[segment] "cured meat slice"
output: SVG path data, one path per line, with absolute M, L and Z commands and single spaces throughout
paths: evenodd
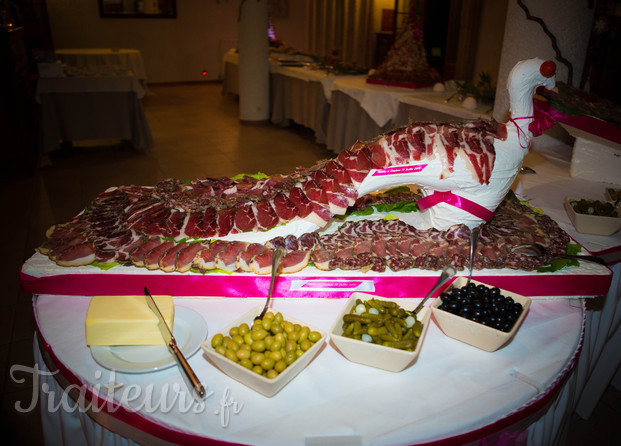
M 141 245 L 136 248 L 130 255 L 130 259 L 133 264 L 140 267 L 144 266 L 144 255 L 151 250 L 162 243 L 162 241 L 159 237 L 155 237 L 147 240 Z
M 346 170 L 335 160 L 330 160 L 324 167 L 325 171 L 336 180 L 340 187 L 340 192 L 347 198 L 349 207 L 353 205 L 358 197 L 358 192 L 354 187 L 350 177 Z
M 160 264 L 159 263 L 160 259 L 167 251 L 175 246 L 175 242 L 169 241 L 160 244 L 149 251 L 145 253 L 143 262 L 145 267 L 150 270 L 156 270 L 160 268 Z
M 336 159 L 342 165 L 349 175 L 354 186 L 359 186 L 367 176 L 373 165 L 365 146 L 362 142 L 359 141 L 350 148 L 340 152 Z
M 281 236 L 279 236 L 272 239 L 265 243 L 265 246 L 269 249 L 275 250 L 276 249 L 285 249 L 286 243 L 285 238 Z
M 88 265 L 96 259 L 94 245 L 90 242 L 85 242 L 73 245 L 62 251 L 54 253 L 53 259 L 58 265 L 65 266 L 81 266 Z
M 148 223 L 144 226 L 142 226 L 142 229 L 145 234 L 149 236 L 158 236 L 163 234 L 164 228 L 168 220 L 172 213 L 172 210 L 168 208 L 162 207 L 158 211 L 151 213 Z
M 225 236 L 229 234 L 233 228 L 234 224 L 234 220 L 235 208 L 225 208 L 217 211 L 215 218 L 217 229 L 218 236 Z
M 326 191 L 322 186 L 315 181 L 310 179 L 301 185 L 304 193 L 308 198 L 312 202 L 324 206 L 329 206 L 328 196 L 327 196 Z
M 250 243 L 244 251 L 239 254 L 237 261 L 236 267 L 241 270 L 249 272 L 252 271 L 251 264 L 255 256 L 259 255 L 265 252 L 268 248 L 264 245 L 257 243 Z
M 186 218 L 186 213 L 179 211 L 172 211 L 168 218 L 164 224 L 162 230 L 162 235 L 167 238 L 177 238 L 180 234 Z
M 317 225 L 317 226 L 322 227 L 326 225 L 330 221 L 333 216 L 329 209 L 321 205 L 314 203 L 312 211 L 305 219 L 306 220 Z
M 311 253 L 311 260 L 316 268 L 320 270 L 331 270 L 336 269 L 332 262 L 335 254 L 333 250 L 331 250 L 324 248 L 315 248 Z
M 139 247 L 143 245 L 144 241 L 142 235 L 136 232 L 131 231 L 132 237 L 131 241 L 125 245 L 121 246 L 116 249 L 115 261 L 116 261 L 122 264 L 131 264 L 131 254 Z
M 310 260 L 311 252 L 307 250 L 297 250 L 286 253 L 282 258 L 280 262 L 280 272 L 284 274 L 297 272 L 301 270 L 307 266 Z
M 248 232 L 253 230 L 257 227 L 257 223 L 254 212 L 254 208 L 251 204 L 237 207 L 234 216 L 234 226 L 231 232 L 234 233 Z
M 247 242 L 235 241 L 231 241 L 226 243 L 225 249 L 217 253 L 215 260 L 216 269 L 217 268 L 227 271 L 235 271 L 237 268 L 237 259 L 239 254 L 244 251 L 249 244 Z
M 313 204 L 308 198 L 304 192 L 298 187 L 293 187 L 289 192 L 287 196 L 289 200 L 293 203 L 297 211 L 297 215 L 301 218 L 306 218 L 313 210 Z
M 185 226 L 185 235 L 192 238 L 208 238 L 203 236 L 203 230 L 202 226 L 203 224 L 203 212 L 192 212 L 188 214 L 188 220 Z
M 256 274 L 263 275 L 271 273 L 272 267 L 272 261 L 274 252 L 269 249 L 265 249 L 264 251 L 254 256 L 250 262 L 248 266 L 250 270 Z
M 279 224 L 279 219 L 277 215 L 269 201 L 270 200 L 261 200 L 255 204 L 255 212 L 257 225 L 258 229 L 270 229 L 274 227 Z
M 181 251 L 177 255 L 175 266 L 176 271 L 181 272 L 186 272 L 190 270 L 195 259 L 201 250 L 205 249 L 205 245 L 201 243 L 188 243 L 186 247 Z
M 184 243 L 178 243 L 174 246 L 166 251 L 159 259 L 159 268 L 165 272 L 172 272 L 176 270 L 176 266 L 177 258 L 178 254 L 188 246 L 188 243 L 182 242 Z
M 285 247 L 286 251 L 294 251 L 299 249 L 299 245 L 297 237 L 293 235 L 287 235 L 285 238 Z
M 203 271 L 212 270 L 216 268 L 216 257 L 218 253 L 226 248 L 228 242 L 221 240 L 215 240 L 199 252 L 199 253 L 194 260 L 193 265 L 198 269 Z
M 303 233 L 298 239 L 298 245 L 301 250 L 310 250 L 314 249 L 318 242 L 318 235 L 315 233 Z
M 289 199 L 285 193 L 279 191 L 274 197 L 272 201 L 272 205 L 275 211 L 279 218 L 281 223 L 289 222 L 298 216 L 298 210 L 293 202 Z

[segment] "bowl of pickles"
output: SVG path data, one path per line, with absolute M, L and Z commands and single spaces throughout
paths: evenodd
M 565 205 L 566 211 L 572 223 L 578 232 L 583 233 L 599 235 L 611 235 L 621 229 L 621 206 L 616 202 L 579 198 L 568 198 L 565 199 Z
M 413 364 L 418 358 L 429 323 L 430 311 L 428 307 L 423 307 L 416 316 L 410 311 L 416 304 L 404 305 L 402 299 L 391 299 L 366 293 L 354 292 L 348 299 L 330 329 L 330 337 L 335 347 L 344 357 L 353 362 L 393 372 L 400 372 Z
M 262 319 L 254 319 L 262 312 L 263 306 L 257 306 L 202 343 L 202 349 L 209 360 L 219 369 L 232 378 L 267 397 L 274 396 L 304 369 L 317 354 L 326 340 L 326 333 L 317 328 L 278 312 L 268 311 Z

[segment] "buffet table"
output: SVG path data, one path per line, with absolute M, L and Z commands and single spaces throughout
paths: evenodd
M 491 119 L 492 108 L 478 103 L 475 109 L 467 109 L 463 107 L 461 102 L 454 98 L 454 91 L 438 92 L 428 91 L 423 93 L 403 95 L 399 99 L 398 108 L 392 122 L 395 127 L 407 125 L 411 121 L 449 122 L 457 120 L 464 120 Z
M 142 56 L 140 51 L 136 49 L 112 48 L 72 48 L 70 49 L 57 49 L 55 53 L 62 63 L 76 67 L 86 67 L 91 69 L 104 66 L 114 66 L 125 70 L 129 70 L 138 80 L 142 82 L 146 81 L 147 77 Z
M 325 345 L 308 367 L 274 397 L 266 398 L 223 374 L 198 351 L 189 361 L 209 392 L 203 404 L 193 404 L 176 366 L 148 374 L 111 372 L 94 361 L 84 340 L 84 319 L 90 299 L 86 297 L 36 296 L 33 302 L 39 338 L 36 354 L 38 366 L 58 374 L 44 377 L 43 384 L 51 389 L 42 394 L 41 407 L 58 407 L 65 396 L 57 381 L 63 381 L 84 397 L 80 404 L 90 409 L 87 416 L 72 403 L 69 409 L 43 412 L 45 438 L 51 442 L 71 438 L 71 442 L 88 443 L 96 438 L 102 444 L 169 442 L 179 444 L 208 444 L 212 441 L 239 444 L 414 444 L 436 441 L 440 444 L 462 444 L 483 439 L 493 443 L 503 438 L 526 439 L 533 423 L 549 433 L 558 429 L 558 420 L 539 418 L 573 369 L 580 351 L 584 317 L 582 306 L 563 300 L 533 302 L 528 315 L 514 340 L 506 347 L 491 354 L 448 338 L 433 322 L 429 327 L 420 356 L 412 366 L 400 373 L 388 372 L 348 362 L 332 344 Z M 198 299 L 176 298 L 177 309 L 187 308 L 199 314 L 211 335 L 264 300 L 246 299 Z M 274 310 L 327 331 L 345 301 L 340 299 L 278 299 L 273 305 Z M 416 300 L 403 300 L 404 305 L 413 306 Z M 561 415 L 567 407 L 558 407 L 555 411 Z
M 349 363 L 329 341 L 305 370 L 273 398 L 266 398 L 223 374 L 199 351 L 191 356 L 190 363 L 208 389 L 208 397 L 202 405 L 192 403 L 176 366 L 155 372 L 140 369 L 114 372 L 96 362 L 84 341 L 84 319 L 91 296 L 36 294 L 32 300 L 38 329 L 34 355 L 41 372 L 41 408 L 56 407 L 54 411 L 42 410 L 45 437 L 52 443 L 71 438 L 71 442 L 99 441 L 103 444 L 136 443 L 163 444 L 206 444 L 222 442 L 249 444 L 433 444 L 495 443 L 522 444 L 564 444 L 572 411 L 588 417 L 621 361 L 621 305 L 621 234 L 603 238 L 576 233 L 562 208 L 563 197 L 569 193 L 597 197 L 606 185 L 568 177 L 569 162 L 564 154 L 531 152 L 524 163 L 538 172 L 534 175 L 521 175 L 513 187 L 535 207 L 541 207 L 582 244 L 608 257 L 613 270 L 612 284 L 599 309 L 587 309 L 600 300 L 540 296 L 533 303 L 514 341 L 496 352 L 488 353 L 447 337 L 432 321 L 417 362 L 400 374 Z M 194 298 L 176 296 L 175 305 L 198 314 L 206 332 L 198 333 L 201 341 L 264 300 L 252 298 Z M 327 332 L 344 299 L 276 298 L 272 308 Z M 418 299 L 403 299 L 404 306 L 414 307 Z
M 336 79 L 334 83 L 328 124 L 326 145 L 328 149 L 336 153 L 348 148 L 358 140 L 367 141 L 375 138 L 382 133 L 394 128 L 393 119 L 397 112 L 400 98 L 406 94 L 416 95 L 431 92 L 430 88 L 415 90 L 407 88 L 372 84 L 366 83 L 366 77 Z
M 154 146 L 150 129 L 145 116 L 141 100 L 145 94 L 144 88 L 133 75 L 117 74 L 106 71 L 109 75 L 95 75 L 73 76 L 58 78 L 42 78 L 37 81 L 36 99 L 41 105 L 40 145 L 42 153 L 47 153 L 59 147 L 60 141 L 75 141 L 113 138 L 132 141 L 134 148 L 145 149 Z M 101 73 L 99 70 L 88 74 Z

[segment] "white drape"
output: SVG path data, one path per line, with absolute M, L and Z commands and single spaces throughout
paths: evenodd
M 342 60 L 356 63 L 361 66 L 370 66 L 372 61 L 372 38 L 373 0 L 307 0 L 308 37 L 309 51 L 314 54 L 325 57 L 335 57 Z

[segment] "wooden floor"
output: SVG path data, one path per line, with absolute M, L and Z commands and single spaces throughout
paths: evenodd
M 23 407 L 29 406 L 33 396 L 32 376 L 11 372 L 17 366 L 33 366 L 32 346 L 34 327 L 30 297 L 19 288 L 18 269 L 45 238 L 45 230 L 53 224 L 67 221 L 87 205 L 96 195 L 110 186 L 131 184 L 152 185 L 164 178 L 188 179 L 227 176 L 243 173 L 290 173 L 298 166 L 310 166 L 318 160 L 334 156 L 323 147 L 314 143 L 312 132 L 303 128 L 281 128 L 273 126 L 240 126 L 238 103 L 234 97 L 222 96 L 220 84 L 150 85 L 151 94 L 144 99 L 145 110 L 155 143 L 155 149 L 143 152 L 131 150 L 114 141 L 81 144 L 69 150 L 60 150 L 43 159 L 34 176 L 17 171 L 0 178 L 0 195 L 6 212 L 0 220 L 0 228 L 5 236 L 1 273 L 2 295 L 0 302 L 0 433 L 11 444 L 36 445 L 44 443 L 38 409 L 23 415 L 14 410 L 16 403 Z M 610 386 L 589 421 L 574 417 L 569 445 L 621 445 L 621 393 Z

